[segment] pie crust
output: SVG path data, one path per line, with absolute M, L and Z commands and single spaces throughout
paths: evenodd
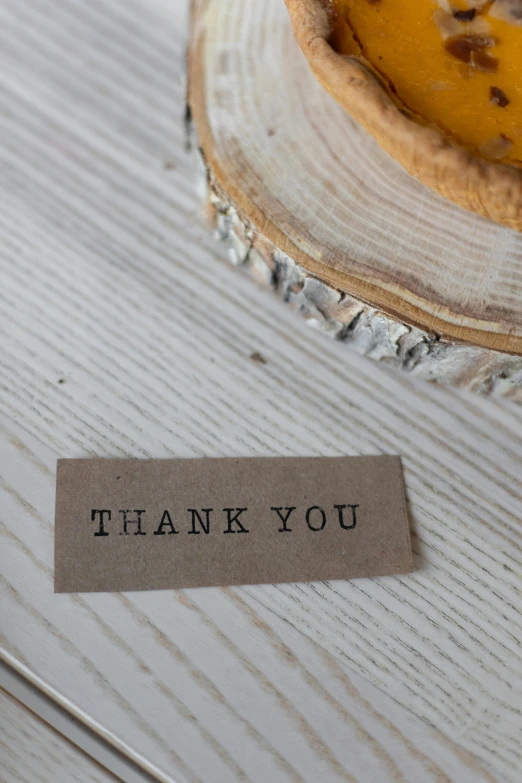
M 438 193 L 461 206 L 518 231 L 522 231 L 522 169 L 517 166 L 489 161 L 460 146 L 437 127 L 420 124 L 405 113 L 393 102 L 386 88 L 360 57 L 338 54 L 329 43 L 332 29 L 327 10 L 328 0 L 285 0 L 291 18 L 294 34 L 315 76 L 322 85 L 378 142 L 382 148 L 396 160 L 411 174 Z

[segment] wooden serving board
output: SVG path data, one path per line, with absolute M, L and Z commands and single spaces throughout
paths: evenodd
M 522 235 L 454 206 L 407 174 L 316 82 L 293 37 L 284 0 L 194 0 L 190 50 L 188 103 L 207 173 L 209 206 L 222 236 L 231 242 L 236 261 L 249 265 L 307 314 L 340 338 L 351 341 L 362 352 L 386 360 L 429 379 L 522 399 Z

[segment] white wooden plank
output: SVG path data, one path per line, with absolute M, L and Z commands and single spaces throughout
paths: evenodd
M 114 783 L 117 779 L 93 759 L 85 754 L 5 691 L 0 690 L 0 764 L 2 779 L 5 783 L 41 783 L 45 781 L 56 783 Z
M 4 580 L 5 658 L 100 734 L 161 780 L 245 780 L 454 781 L 498 780 L 485 765 L 458 743 L 416 718 L 321 647 L 279 617 L 248 598 L 241 589 L 213 589 L 116 595 L 55 595 L 52 591 L 52 526 L 46 516 L 52 512 L 54 452 L 25 434 L 4 439 L 0 463 L 6 481 L 3 507 L 14 524 L 2 528 L 6 567 Z M 22 500 L 16 487 L 22 483 L 35 489 Z
M 106 774 L 112 773 L 110 779 L 116 778 L 127 783 L 149 783 L 155 779 L 148 775 L 126 755 L 119 752 L 96 732 L 88 728 L 83 721 L 79 720 L 67 710 L 29 681 L 26 677 L 22 676 L 9 666 L 0 661 L 0 689 L 15 700 L 22 710 L 28 711 L 35 721 L 43 723 L 46 728 L 44 734 L 56 735 L 75 749 L 73 755 L 79 754 L 92 759 L 95 764 L 102 767 Z M 45 749 L 37 751 L 45 753 Z M 35 737 L 34 742 L 40 741 Z
M 193 167 L 182 150 L 183 3 L 36 1 L 32 4 L 7 2 L 0 9 L 6 42 L 2 57 L 0 180 L 0 331 L 0 394 L 5 424 L 0 457 L 4 652 L 6 659 L 160 780 L 413 780 L 519 780 L 522 765 L 519 743 L 522 680 L 520 599 L 522 411 L 511 404 L 435 388 L 375 365 L 310 329 L 268 295 L 217 258 L 219 252 L 194 216 L 199 208 Z M 403 455 L 417 572 L 404 578 L 121 596 L 56 596 L 52 593 L 54 466 L 58 456 L 167 456 L 277 454 L 368 454 L 385 452 Z M 268 364 L 250 362 L 252 351 L 261 351 Z

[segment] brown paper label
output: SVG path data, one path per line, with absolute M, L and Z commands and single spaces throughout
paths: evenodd
M 413 568 L 400 458 L 392 456 L 369 457 L 130 460 L 104 459 L 58 460 L 57 477 L 55 551 L 55 592 L 123 591 L 221 585 L 342 579 L 409 572 Z

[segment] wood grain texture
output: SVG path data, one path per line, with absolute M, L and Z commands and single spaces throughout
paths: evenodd
M 49 696 L 36 684 L 12 667 L 0 660 L 0 688 L 27 710 L 52 731 L 97 764 L 108 774 L 125 783 L 151 783 L 157 779 L 145 773 L 142 767 L 135 764 L 129 756 L 120 752 L 97 732 L 93 730 L 53 698 Z
M 389 696 L 346 665 L 346 655 L 333 654 L 300 631 L 308 629 L 289 610 L 285 614 L 265 608 L 263 595 L 236 588 L 126 594 L 54 595 L 52 581 L 52 530 L 54 451 L 27 434 L 5 432 L 1 445 L 0 462 L 4 478 L 1 499 L 6 516 L 2 518 L 2 613 L 5 618 L 2 657 L 160 781 L 316 781 L 383 782 L 455 781 L 467 783 L 516 780 L 507 763 L 485 761 L 449 732 L 437 730 L 397 703 L 392 687 Z M 431 681 L 428 665 L 419 663 L 416 676 Z M 368 657 L 379 656 L 377 639 L 366 647 Z
M 69 741 L 4 691 L 0 690 L 0 778 L 3 783 L 88 783 L 116 783 L 118 779 L 73 745 Z
M 340 342 L 347 343 L 361 354 L 429 381 L 444 385 L 456 386 L 480 393 L 506 397 L 516 402 L 522 402 L 522 358 L 467 344 L 451 343 L 434 334 L 404 323 L 376 308 L 321 281 L 283 252 L 253 227 L 245 217 L 240 216 L 236 208 L 223 193 L 215 189 L 209 169 L 202 171 L 203 185 L 206 189 L 205 214 L 218 239 L 225 243 L 232 263 L 243 266 L 262 284 L 295 309 L 314 326 Z
M 36 0 L 30 4 L 7 1 L 0 10 L 5 32 L 1 71 L 0 228 L 0 398 L 1 402 L 0 493 L 2 657 L 160 781 L 303 781 L 519 782 L 522 766 L 520 747 L 522 674 L 520 597 L 521 591 L 522 410 L 510 403 L 437 388 L 373 363 L 311 329 L 217 255 L 216 244 L 194 217 L 199 203 L 192 161 L 184 157 L 182 116 L 186 7 L 168 2 Z M 404 578 L 121 595 L 55 596 L 52 589 L 55 458 L 93 455 L 129 457 L 370 454 L 401 453 L 410 509 L 416 572 Z
M 190 62 L 191 72 L 189 96 L 200 142 L 213 182 L 258 231 L 298 264 L 324 282 L 403 321 L 446 338 L 514 354 L 522 354 L 522 236 L 453 205 L 410 176 L 377 145 L 316 82 L 293 36 L 284 4 L 277 0 L 252 0 L 239 4 L 231 0 L 196 1 Z

